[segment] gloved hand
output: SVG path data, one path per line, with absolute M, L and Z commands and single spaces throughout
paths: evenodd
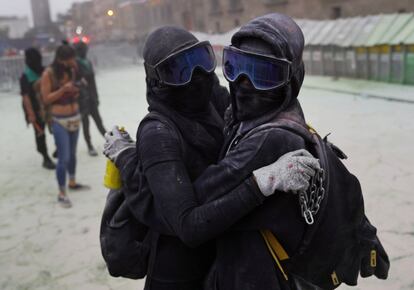
M 119 130 L 118 126 L 114 126 L 112 130 L 104 134 L 105 141 L 103 153 L 106 157 L 115 163 L 120 154 L 124 151 L 131 148 L 135 148 L 135 144 L 134 140 L 130 137 L 129 133 L 124 130 Z
M 261 168 L 254 171 L 253 174 L 256 180 L 257 184 L 263 195 L 268 196 L 272 195 L 276 190 L 286 192 L 291 192 L 296 193 L 300 191 L 305 190 L 309 187 L 310 178 L 315 175 L 316 171 L 321 169 L 318 159 L 314 158 L 308 151 L 302 149 L 296 151 L 290 152 L 280 157 L 277 161 L 270 165 Z

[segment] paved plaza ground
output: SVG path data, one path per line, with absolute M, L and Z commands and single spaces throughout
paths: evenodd
M 91 185 L 92 191 L 69 193 L 74 205 L 72 209 L 63 209 L 56 204 L 57 189 L 54 172 L 41 169 L 41 157 L 36 153 L 32 129 L 26 127 L 22 114 L 20 97 L 15 93 L 0 93 L 0 277 L 0 290 L 139 290 L 143 288 L 143 281 L 110 278 L 101 255 L 98 236 L 101 215 L 107 192 L 102 185 L 106 159 L 102 156 L 89 158 L 82 134 L 78 146 L 78 181 Z M 323 79 L 308 78 L 300 97 L 307 119 L 322 135 L 331 134 L 330 139 L 350 157 L 344 164 L 360 179 L 364 192 L 367 214 L 373 224 L 378 227 L 380 237 L 391 258 L 390 278 L 385 282 L 374 279 L 361 279 L 358 287 L 342 286 L 338 289 L 383 290 L 414 289 L 413 267 L 414 263 L 414 196 L 413 192 L 414 172 L 414 104 L 387 101 L 360 96 L 352 92 L 346 93 L 346 88 L 352 87 L 352 83 L 329 84 L 328 91 L 320 89 Z M 136 66 L 117 70 L 100 72 L 97 79 L 100 93 L 100 108 L 108 129 L 115 124 L 124 125 L 133 137 L 138 124 L 146 111 L 144 72 L 142 67 Z M 92 137 L 98 151 L 102 151 L 103 139 L 91 123 Z M 392 95 L 398 96 L 399 89 L 403 98 L 411 98 L 406 87 L 395 86 Z M 49 134 L 48 143 L 50 151 L 54 150 L 53 139 Z M 385 89 L 377 89 L 376 93 L 386 94 Z

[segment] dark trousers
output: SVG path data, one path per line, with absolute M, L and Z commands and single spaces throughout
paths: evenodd
M 38 121 L 37 123 L 39 127 L 39 128 L 43 130 L 43 134 L 39 134 L 39 132 L 32 124 L 33 130 L 34 128 L 35 139 L 37 150 L 43 157 L 45 159 L 49 159 L 46 141 L 45 123 L 41 122 Z
M 85 113 L 82 114 L 82 126 L 83 130 L 84 138 L 87 144 L 88 148 L 92 147 L 91 139 L 89 127 L 89 116 L 91 116 L 95 123 L 98 129 L 103 137 L 106 131 L 106 130 L 103 125 L 101 117 L 98 110 L 98 106 L 94 105 L 90 105 L 89 112 Z

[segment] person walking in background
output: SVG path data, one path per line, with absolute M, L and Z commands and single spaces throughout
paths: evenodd
M 52 120 L 52 129 L 58 153 L 58 162 L 56 172 L 59 188 L 58 201 L 63 207 L 67 208 L 73 206 L 66 193 L 66 174 L 69 173 L 69 183 L 68 188 L 74 190 L 85 189 L 88 187 L 77 183 L 75 178 L 76 162 L 76 149 L 79 131 L 81 117 L 80 117 L 78 100 L 79 94 L 79 88 L 74 84 L 76 63 L 76 54 L 73 47 L 67 44 L 63 44 L 57 48 L 53 63 L 43 72 L 41 83 L 41 90 L 43 103 L 47 106 L 49 106 Z
M 40 52 L 35 48 L 28 48 L 25 52 L 25 61 L 26 67 L 20 79 L 20 89 L 23 100 L 23 107 L 27 124 L 31 124 L 34 130 L 37 150 L 43 157 L 43 161 L 42 166 L 47 169 L 55 169 L 56 166 L 48 155 L 45 130 L 46 125 L 45 114 L 40 99 L 40 79 L 44 68 L 42 65 L 42 57 Z
M 98 108 L 99 104 L 98 95 L 94 72 L 92 64 L 87 58 L 88 47 L 86 43 L 80 42 L 75 45 L 77 57 L 77 61 L 79 77 L 78 79 L 83 83 L 80 87 L 80 91 L 79 102 L 82 119 L 82 125 L 84 138 L 88 147 L 88 152 L 90 156 L 97 156 L 97 152 L 92 144 L 89 127 L 89 115 L 94 120 L 97 127 L 103 137 L 106 131 L 106 130 L 103 124 Z

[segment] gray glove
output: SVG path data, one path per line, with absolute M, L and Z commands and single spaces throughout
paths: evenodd
M 105 141 L 103 153 L 106 157 L 115 163 L 119 155 L 124 151 L 131 148 L 135 148 L 135 143 L 133 139 L 132 139 L 127 131 L 118 128 L 118 126 L 114 126 L 112 130 L 104 134 Z
M 309 187 L 310 178 L 315 175 L 316 171 L 321 169 L 318 159 L 314 158 L 308 151 L 302 149 L 296 151 L 290 152 L 280 157 L 277 161 L 270 165 L 261 168 L 254 171 L 253 174 L 256 180 L 258 186 L 264 196 L 270 196 L 276 191 L 291 192 L 296 193 L 300 191 L 305 190 Z

